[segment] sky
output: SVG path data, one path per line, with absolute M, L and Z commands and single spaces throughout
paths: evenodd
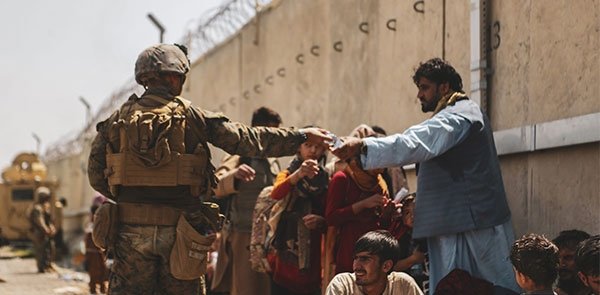
M 0 4 L 0 135 L 0 171 L 9 165 L 19 152 L 35 152 L 37 143 L 32 134 L 37 134 L 41 140 L 42 155 L 48 146 L 70 134 L 76 134 L 83 129 L 86 118 L 86 110 L 78 97 L 83 97 L 90 103 L 93 114 L 110 95 L 133 77 L 135 60 L 142 50 L 159 42 L 159 31 L 148 19 L 147 14 L 152 13 L 166 28 L 164 43 L 173 43 L 181 40 L 189 26 L 207 11 L 229 1 L 223 0 L 115 0 L 92 1 L 87 0 L 2 0 Z

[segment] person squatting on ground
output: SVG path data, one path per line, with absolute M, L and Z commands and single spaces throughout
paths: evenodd
M 427 238 L 430 267 L 430 294 L 434 290 L 437 283 L 452 270 L 458 268 L 468 271 L 471 275 L 484 279 L 492 283 L 519 292 L 511 270 L 510 263 L 506 260 L 514 237 L 510 214 L 490 124 L 486 116 L 475 102 L 469 100 L 462 89 L 462 79 L 452 66 L 438 57 L 419 64 L 412 79 L 419 90 L 417 94 L 423 112 L 434 112 L 431 118 L 409 128 L 402 133 L 380 138 L 348 139 L 342 147 L 333 151 L 341 160 L 360 156 L 362 168 L 370 169 L 419 163 L 417 193 L 419 197 L 416 202 L 413 238 Z
M 326 229 L 324 215 L 329 177 L 324 168 L 326 147 L 321 146 L 306 142 L 300 146 L 295 158 L 291 162 L 288 168 L 278 174 L 271 193 L 271 198 L 284 201 L 278 203 L 281 213 L 275 232 L 273 242 L 274 253 L 269 254 L 268 258 L 272 271 L 273 284 L 272 289 L 273 294 L 320 294 L 321 278 L 321 238 Z
M 145 49 L 138 57 L 135 68 L 135 80 L 146 89 L 140 98 L 134 94 L 107 119 L 97 125 L 98 133 L 93 142 L 89 159 L 88 173 L 91 186 L 117 204 L 106 203 L 98 209 L 93 242 L 115 254 L 109 281 L 109 294 L 205 294 L 204 275 L 206 271 L 207 252 L 215 238 L 215 233 L 221 229 L 217 205 L 203 202 L 201 197 L 215 187 L 217 182 L 210 159 L 209 142 L 231 154 L 253 157 L 262 157 L 292 155 L 304 141 L 325 145 L 331 138 L 325 135 L 325 130 L 257 127 L 252 128 L 231 121 L 222 114 L 209 112 L 193 106 L 180 96 L 190 65 L 185 46 L 160 44 Z
M 353 263 L 353 273 L 348 272 L 337 274 L 328 285 L 326 292 L 327 295 L 351 295 L 355 294 L 376 295 L 416 295 L 423 294 L 412 277 L 405 273 L 392 271 L 393 267 L 397 262 L 399 249 L 398 241 L 388 232 L 383 230 L 379 230 L 369 232 L 360 237 L 354 246 Z
M 600 295 L 600 235 L 595 235 L 580 243 L 577 248 L 575 255 L 575 263 L 578 275 L 583 284 L 591 289 L 591 294 Z
M 53 270 L 52 264 L 54 248 L 53 247 L 53 238 L 56 233 L 56 229 L 52 221 L 51 210 L 51 191 L 46 187 L 38 187 L 34 193 L 37 197 L 37 201 L 32 208 L 29 215 L 29 220 L 31 224 L 31 239 L 33 244 L 38 273 L 41 273 Z
M 227 198 L 228 208 L 224 210 L 228 221 L 221 231 L 218 253 L 218 257 L 211 288 L 214 292 L 229 292 L 233 295 L 240 294 L 249 294 L 266 295 L 270 294 L 270 277 L 266 274 L 252 270 L 249 262 L 250 256 L 249 248 L 252 228 L 252 213 L 258 196 L 263 188 L 273 184 L 275 176 L 279 171 L 279 162 L 275 159 L 271 159 L 255 157 L 241 157 L 234 154 L 225 158 L 220 166 L 216 171 L 216 175 L 219 180 L 218 186 L 214 190 L 215 198 Z M 279 127 L 282 122 L 280 115 L 276 112 L 266 107 L 262 107 L 253 112 L 251 124 L 254 127 L 260 126 L 269 127 Z
M 551 288 L 558 275 L 559 258 L 558 255 L 558 247 L 543 236 L 535 234 L 529 234 L 514 242 L 510 255 L 510 260 L 513 266 L 515 278 L 520 287 L 526 292 L 521 294 L 556 295 Z
M 568 230 L 564 231 L 561 231 L 557 237 L 551 241 L 559 248 L 559 273 L 555 291 L 559 295 L 588 295 L 591 291 L 581 281 L 577 275 L 577 271 L 575 267 L 575 252 L 579 243 L 590 237 L 588 233 L 578 230 Z

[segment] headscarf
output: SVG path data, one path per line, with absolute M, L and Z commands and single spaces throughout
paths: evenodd
M 384 179 L 383 180 L 382 174 L 384 169 L 363 170 L 358 163 L 359 159 L 355 158 L 350 160 L 344 172 L 351 177 L 357 185 L 361 191 L 375 194 L 376 193 L 384 195 L 388 195 L 388 189 Z
M 438 102 L 435 109 L 433 114 L 435 115 L 436 114 L 449 105 L 453 105 L 458 101 L 465 99 L 469 99 L 468 98 L 465 93 L 459 92 L 449 92 L 449 93 L 442 97 Z
M 328 175 L 322 166 L 319 166 L 319 173 L 312 178 L 303 177 L 296 185 L 296 187 L 299 191 L 299 196 L 306 197 L 319 196 L 327 190 L 328 186 L 329 179 Z M 291 162 L 287 169 L 290 175 L 296 171 L 302 165 L 303 161 L 299 156 L 296 156 Z

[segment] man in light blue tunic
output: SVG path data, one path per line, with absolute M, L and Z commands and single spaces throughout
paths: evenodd
M 342 160 L 359 156 L 364 169 L 371 169 L 418 163 L 418 177 L 413 238 L 427 238 L 430 263 L 430 293 L 433 293 L 438 282 L 452 270 L 458 268 L 469 272 L 472 276 L 482 278 L 498 286 L 519 292 L 508 257 L 514 237 L 510 211 L 506 198 L 498 159 L 488 118 L 476 103 L 468 99 L 463 90 L 461 77 L 450 64 L 436 57 L 419 65 L 412 79 L 418 88 L 418 96 L 423 112 L 434 112 L 431 118 L 409 128 L 402 133 L 380 138 L 348 139 L 343 146 L 332 152 Z

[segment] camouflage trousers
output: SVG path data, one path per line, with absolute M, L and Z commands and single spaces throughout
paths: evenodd
M 205 294 L 205 285 L 204 276 L 194 280 L 178 280 L 171 275 L 169 263 L 170 255 L 176 236 L 175 226 L 160 226 L 122 225 L 116 243 L 114 253 L 114 263 L 111 269 L 109 281 L 109 293 L 114 295 L 123 294 Z
M 51 264 L 53 255 L 53 240 L 46 237 L 44 238 L 33 242 L 34 251 L 38 272 L 44 272 L 51 268 Z

